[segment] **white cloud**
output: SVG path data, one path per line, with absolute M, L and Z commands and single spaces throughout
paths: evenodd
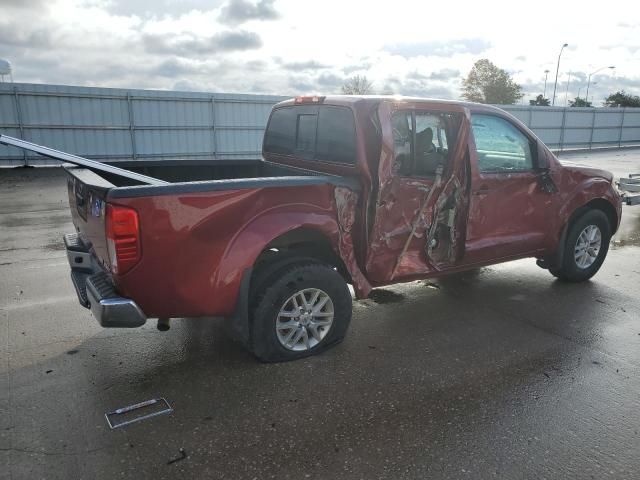
M 559 101 L 563 102 L 569 70 L 573 72 L 568 97 L 584 94 L 587 75 L 602 66 L 616 65 L 615 74 L 607 70 L 593 76 L 590 93 L 598 104 L 607 93 L 623 88 L 632 93 L 640 94 L 639 24 L 635 21 L 603 22 L 601 3 L 581 2 L 579 16 L 573 3 L 541 0 L 527 12 L 507 2 L 466 0 L 450 4 L 397 0 L 383 8 L 369 1 L 326 0 L 316 3 L 285 0 L 4 0 L 0 28 L 0 56 L 12 62 L 15 81 L 107 86 L 289 94 L 338 92 L 341 81 L 354 74 L 367 75 L 378 91 L 453 98 L 459 97 L 460 82 L 477 59 L 486 58 L 513 73 L 515 80 L 522 84 L 527 97 L 533 97 L 544 90 L 544 70 L 548 68 L 547 97 L 552 93 L 558 51 L 564 42 L 570 43 L 563 53 L 557 87 Z M 640 3 L 608 2 L 607 11 L 625 11 L 625 19 L 640 18 Z

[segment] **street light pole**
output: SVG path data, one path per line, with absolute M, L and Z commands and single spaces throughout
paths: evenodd
M 570 81 L 571 76 L 572 72 L 570 71 L 568 75 L 567 86 L 566 85 L 565 98 L 565 107 L 567 107 L 568 96 L 568 92 Z
M 588 99 L 589 89 L 590 84 L 590 80 L 592 75 L 601 71 L 608 68 L 609 69 L 613 69 L 616 67 L 614 66 L 604 66 L 606 67 L 602 67 L 593 72 L 589 74 L 588 79 L 586 94 L 585 98 Z
M 555 99 L 557 86 L 557 82 L 559 69 L 560 59 L 564 48 L 568 46 L 567 42 L 562 47 L 559 54 L 558 58 L 556 74 L 554 86 L 554 90 L 552 102 L 552 107 L 555 103 Z
M 547 79 L 549 71 L 547 68 L 544 72 L 545 74 L 544 89 L 543 94 L 543 98 L 546 98 L 546 93 Z

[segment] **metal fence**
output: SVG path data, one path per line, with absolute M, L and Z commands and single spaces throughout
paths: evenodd
M 0 83 L 0 132 L 71 153 L 98 160 L 165 159 L 208 159 L 259 158 L 264 130 L 272 105 L 287 97 L 276 96 L 117 89 L 34 84 Z M 39 165 L 55 163 L 51 160 L 10 147 L 0 146 L 0 166 Z
M 569 149 L 588 149 L 606 147 L 640 146 L 640 108 L 577 108 L 506 105 L 499 105 L 499 107 L 511 113 L 532 129 L 541 140 L 552 149 L 558 151 Z
M 208 159 L 259 158 L 264 128 L 272 105 L 285 98 L 278 96 L 119 89 L 12 83 L 0 83 L 0 132 L 97 160 L 166 159 Z M 610 146 L 640 145 L 640 108 L 566 108 L 508 105 L 500 107 L 512 113 L 530 127 L 547 145 L 556 150 Z M 0 146 L 0 166 L 34 165 L 51 164 L 51 160 L 10 147 Z

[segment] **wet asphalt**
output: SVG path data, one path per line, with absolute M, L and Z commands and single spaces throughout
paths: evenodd
M 0 170 L 0 479 L 140 478 L 287 479 L 456 478 L 640 479 L 640 207 L 624 207 L 623 223 L 603 267 L 592 281 L 577 285 L 562 284 L 528 259 L 435 281 L 410 283 L 377 290 L 372 299 L 356 302 L 350 334 L 342 344 L 320 356 L 285 364 L 264 365 L 226 338 L 218 319 L 179 319 L 167 333 L 157 331 L 153 322 L 134 330 L 103 330 L 76 300 L 60 236 L 72 230 L 61 169 Z M 155 397 L 166 397 L 175 412 L 110 431 L 103 413 Z M 640 171 L 640 150 L 571 155 L 572 160 L 607 167 L 619 176 Z

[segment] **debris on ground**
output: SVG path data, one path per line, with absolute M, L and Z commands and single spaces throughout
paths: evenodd
M 148 400 L 124 407 L 105 413 L 105 417 L 110 428 L 114 429 L 129 425 L 134 423 L 164 414 L 172 413 L 173 409 L 165 398 L 161 397 Z M 143 414 L 138 417 L 131 413 L 139 410 L 143 410 Z
M 172 459 L 167 462 L 167 465 L 170 465 L 174 463 L 178 462 L 187 458 L 187 454 L 183 447 L 179 449 L 180 455 L 181 456 Z

